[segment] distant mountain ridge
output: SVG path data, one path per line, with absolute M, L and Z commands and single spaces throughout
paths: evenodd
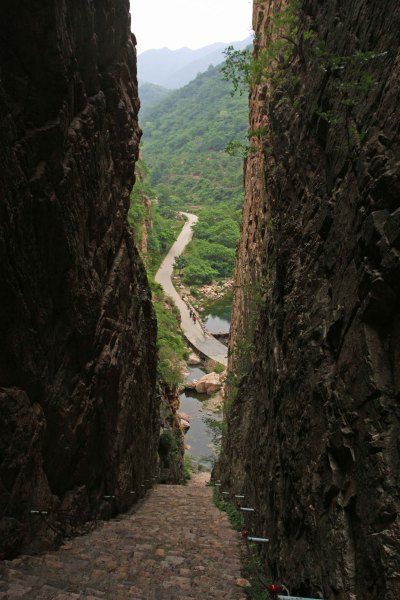
M 225 58 L 223 52 L 227 46 L 232 45 L 237 49 L 242 49 L 251 44 L 253 38 L 249 37 L 244 40 L 235 42 L 217 42 L 199 49 L 195 50 L 186 47 L 176 50 L 172 50 L 165 48 L 150 50 L 144 52 L 138 56 L 138 80 L 141 85 L 147 83 L 155 84 L 170 89 L 176 89 L 185 85 L 191 81 L 200 73 L 206 71 L 210 65 L 216 66 L 224 61 Z
M 141 104 L 140 115 L 140 120 L 143 120 L 144 113 L 159 103 L 173 91 L 162 86 L 150 83 L 144 83 L 139 86 L 139 95 Z

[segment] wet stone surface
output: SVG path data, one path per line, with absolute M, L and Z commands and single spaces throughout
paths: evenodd
M 240 599 L 243 595 L 236 583 L 240 573 L 239 536 L 230 527 L 227 517 L 213 505 L 211 488 L 205 486 L 205 475 L 199 475 L 186 486 L 157 485 L 137 510 L 105 523 L 92 533 L 69 541 L 56 551 L 38 556 L 25 556 L 0 564 L 0 599 L 59 600 L 85 599 L 90 600 L 157 600 Z

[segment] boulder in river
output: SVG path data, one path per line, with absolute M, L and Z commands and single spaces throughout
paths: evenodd
M 192 352 L 189 356 L 188 361 L 188 365 L 193 366 L 201 364 L 201 362 L 202 362 L 200 358 L 196 353 Z
M 182 431 L 185 433 L 190 429 L 190 423 L 189 421 L 190 417 L 185 413 L 181 412 L 177 412 L 177 415 L 180 421 L 180 426 Z
M 183 420 L 189 421 L 190 419 L 189 415 L 187 415 L 187 414 L 180 411 L 178 411 L 177 414 L 180 419 L 185 419 Z
M 214 392 L 218 391 L 222 386 L 222 379 L 220 374 L 213 372 L 208 374 L 207 374 L 202 377 L 196 382 L 195 387 L 197 393 L 204 393 L 210 395 Z
M 213 372 L 206 374 L 199 379 L 184 383 L 185 389 L 192 390 L 196 391 L 198 393 L 202 393 L 210 395 L 217 391 L 221 389 L 225 382 L 226 378 L 226 369 L 224 372 L 220 373 Z
M 189 421 L 186 420 L 181 418 L 180 420 L 180 424 L 181 428 L 184 432 L 185 433 L 190 429 L 190 425 Z
M 184 385 L 184 389 L 191 390 L 196 390 L 197 380 L 192 380 L 194 381 L 186 382 Z

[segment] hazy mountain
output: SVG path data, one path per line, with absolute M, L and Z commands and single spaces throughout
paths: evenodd
M 224 58 L 223 52 L 227 46 L 232 45 L 238 49 L 242 49 L 251 43 L 252 38 L 250 37 L 242 41 L 230 43 L 220 42 L 215 43 L 196 50 L 192 50 L 188 48 L 183 48 L 176 50 L 170 50 L 167 48 L 146 51 L 138 56 L 138 79 L 140 84 L 149 83 L 157 84 L 170 89 L 175 89 L 187 84 L 191 81 L 200 73 L 205 71 L 211 64 L 215 66 L 223 62 Z
M 173 91 L 159 85 L 154 84 L 150 83 L 144 83 L 139 86 L 139 95 L 141 104 L 140 115 L 140 119 L 143 120 L 145 114 L 149 110 L 154 106 L 160 102 Z

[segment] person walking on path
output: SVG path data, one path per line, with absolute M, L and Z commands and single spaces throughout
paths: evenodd
M 195 324 L 197 320 L 196 314 L 193 314 L 193 320 Z

